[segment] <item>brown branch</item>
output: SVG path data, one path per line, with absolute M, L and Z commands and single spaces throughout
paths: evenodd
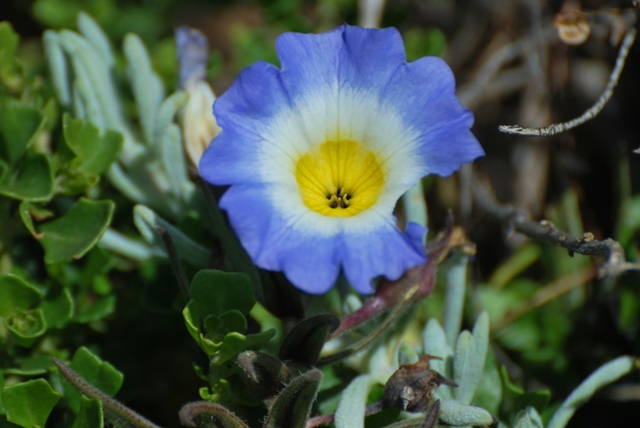
M 472 189 L 476 204 L 491 217 L 513 230 L 535 239 L 564 247 L 568 250 L 570 255 L 577 253 L 585 255 L 606 257 L 606 261 L 598 267 L 598 277 L 617 276 L 630 269 L 640 270 L 640 265 L 626 262 L 623 248 L 618 242 L 610 238 L 600 241 L 594 239 L 593 234 L 586 232 L 581 239 L 571 235 L 557 228 L 552 222 L 545 220 L 537 222 L 530 219 L 528 213 L 513 206 L 499 203 L 496 199 L 488 183 L 478 179 Z

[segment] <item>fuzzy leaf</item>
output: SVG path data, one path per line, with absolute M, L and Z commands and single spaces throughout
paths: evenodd
M 343 392 L 335 414 L 335 418 L 334 422 L 336 428 L 364 428 L 365 411 L 367 404 L 367 399 L 372 386 L 376 383 L 376 379 L 370 375 L 361 375 L 352 380 L 351 382 Z
M 290 376 L 289 371 L 285 365 L 278 359 L 270 355 L 263 353 L 258 353 L 250 351 L 239 354 L 238 359 L 238 365 L 243 369 L 247 376 L 245 380 L 246 387 L 254 398 L 261 400 L 274 396 L 282 389 L 284 384 L 288 382 Z
M 638 360 L 632 357 L 624 356 L 616 359 L 605 364 L 599 368 L 577 387 L 562 404 L 555 413 L 546 428 L 564 428 L 575 412 L 577 408 L 586 403 L 597 390 L 617 380 L 623 376 L 638 368 Z
M 442 400 L 440 408 L 439 419 L 448 425 L 455 426 L 488 426 L 498 421 L 489 412 L 484 409 L 479 407 L 461 404 L 460 402 L 452 400 Z
M 452 347 L 455 346 L 462 323 L 463 312 L 466 288 L 468 256 L 461 251 L 455 251 L 450 258 L 446 275 L 447 283 L 445 302 L 446 302 L 443 325 L 448 344 Z
M 84 12 L 79 12 L 77 18 L 77 25 L 80 32 L 94 49 L 104 64 L 109 68 L 113 67 L 114 63 L 114 59 L 109 40 L 106 35 L 90 15 Z
M 398 361 L 398 365 L 411 364 L 415 364 L 419 359 L 418 353 L 416 351 L 414 346 L 410 342 L 403 341 L 398 348 L 397 357 Z
M 183 426 L 194 428 L 249 428 L 245 423 L 222 405 L 215 403 L 203 401 L 190 403 L 183 406 L 179 413 L 180 421 Z
M 71 105 L 71 92 L 68 77 L 67 62 L 64 56 L 59 37 L 55 31 L 51 30 L 46 30 L 43 35 L 43 43 L 45 55 L 48 63 L 54 89 L 59 102 L 62 106 L 67 107 Z
M 43 235 L 41 243 L 45 250 L 45 263 L 50 264 L 67 262 L 81 258 L 97 243 L 108 227 L 116 205 L 110 200 L 97 201 L 81 198 L 64 216 L 41 226 L 40 230 Z
M 456 347 L 456 351 L 454 359 L 454 381 L 459 385 L 454 391 L 454 396 L 456 400 L 464 404 L 471 404 L 477 385 L 478 376 L 476 348 L 475 340 L 469 331 L 463 331 L 460 335 Z M 480 369 L 480 374 L 483 372 Z
M 322 373 L 316 368 L 293 379 L 282 391 L 275 401 L 264 425 L 264 428 L 275 428 L 279 427 L 294 428 L 305 428 L 306 424 L 322 378 Z
M 333 315 L 327 314 L 320 314 L 307 319 L 296 325 L 287 335 L 283 341 L 279 353 L 280 360 L 294 360 L 309 366 L 313 366 L 318 360 L 323 346 L 329 333 L 333 331 L 339 326 L 340 322 L 338 318 Z
M 448 378 L 452 378 L 451 365 L 447 362 L 453 359 L 453 351 L 447 344 L 445 333 L 436 319 L 430 319 L 425 328 L 423 334 L 423 345 L 425 354 L 442 358 L 442 360 L 430 360 L 430 368 L 435 371 Z M 442 386 L 444 387 L 439 388 L 436 394 L 444 399 L 448 399 L 452 398 L 451 392 L 451 388 Z
M 5 387 L 2 393 L 2 400 L 5 407 L 8 421 L 25 428 L 44 428 L 47 419 L 52 409 L 62 396 L 53 390 L 50 384 L 45 379 L 37 379 Z
M 516 415 L 516 419 L 514 423 L 513 428 L 544 428 L 542 420 L 540 416 L 534 407 L 528 406 L 527 408 L 521 411 Z

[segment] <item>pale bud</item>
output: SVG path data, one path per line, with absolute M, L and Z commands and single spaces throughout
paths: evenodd
M 197 30 L 186 27 L 181 27 L 176 30 L 177 53 L 180 66 L 179 84 L 189 95 L 189 99 L 181 112 L 181 120 L 184 149 L 193 165 L 197 167 L 202 154 L 211 141 L 221 130 L 216 121 L 212 108 L 215 96 L 211 87 L 205 80 L 206 74 L 206 66 L 208 55 L 208 44 L 205 36 Z

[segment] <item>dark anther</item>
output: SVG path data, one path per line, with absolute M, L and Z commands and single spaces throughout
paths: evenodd
M 442 384 L 450 386 L 458 386 L 435 371 L 428 368 L 430 359 L 439 359 L 439 357 L 424 355 L 419 361 L 414 364 L 404 364 L 390 377 L 385 387 L 383 402 L 383 407 L 392 407 L 411 412 L 421 412 L 426 410 L 432 401 L 432 392 Z
M 336 201 L 334 201 L 330 204 L 330 208 L 334 209 L 337 208 L 338 204 L 338 202 Z
M 348 206 L 348 204 L 347 206 L 345 199 L 341 198 L 339 199 L 340 203 L 340 207 L 344 209 L 349 207 Z

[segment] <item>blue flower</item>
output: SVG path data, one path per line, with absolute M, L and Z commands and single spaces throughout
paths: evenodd
M 200 162 L 200 173 L 205 180 L 218 185 L 231 185 L 220 201 L 221 207 L 227 211 L 231 224 L 256 265 L 265 269 L 283 272 L 297 288 L 312 294 L 325 293 L 333 286 L 341 270 L 358 292 L 365 294 L 373 292 L 371 280 L 381 275 L 393 280 L 400 278 L 405 270 L 426 261 L 421 241 L 424 231 L 420 226 L 410 225 L 405 233 L 398 230 L 392 211 L 399 197 L 427 174 L 448 175 L 485 153 L 470 131 L 474 118 L 455 96 L 455 82 L 451 71 L 441 58 L 430 57 L 407 63 L 402 38 L 396 29 L 366 29 L 345 25 L 321 35 L 285 33 L 275 42 L 282 68 L 263 62 L 258 62 L 244 69 L 230 88 L 214 104 L 214 111 L 222 131 L 207 149 Z

